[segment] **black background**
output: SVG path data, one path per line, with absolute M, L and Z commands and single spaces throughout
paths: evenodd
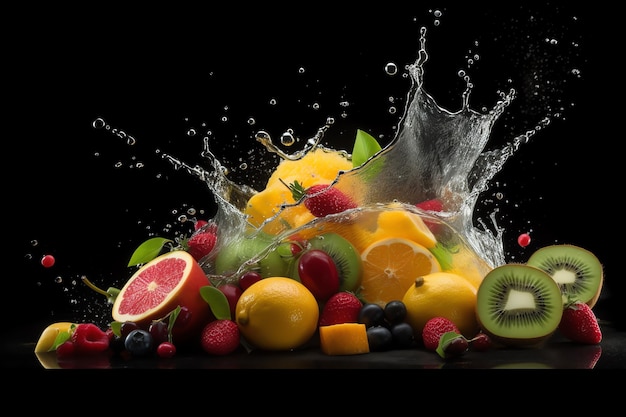
M 75 281 L 83 274 L 102 287 L 122 284 L 131 274 L 126 264 L 134 248 L 152 232 L 162 235 L 167 224 L 178 230 L 177 215 L 192 206 L 210 215 L 215 203 L 202 182 L 172 167 L 154 151 L 159 149 L 192 164 L 201 163 L 202 137 L 210 130 L 212 144 L 236 176 L 239 156 L 254 163 L 261 148 L 253 139 L 255 131 L 266 130 L 274 137 L 291 127 L 302 140 L 312 136 L 330 115 L 338 121 L 327 137 L 329 144 L 349 147 L 357 127 L 384 139 L 391 139 L 409 84 L 406 78 L 388 76 L 383 69 L 387 62 L 396 62 L 400 68 L 416 59 L 420 26 L 428 26 L 425 88 L 444 108 L 459 110 L 464 84 L 456 72 L 466 66 L 468 49 L 481 55 L 469 71 L 475 86 L 470 101 L 473 108 L 493 107 L 499 90 L 517 89 L 518 97 L 496 126 L 488 147 L 499 147 L 533 126 L 546 114 L 545 103 L 553 110 L 563 105 L 563 115 L 521 148 L 494 180 L 494 187 L 505 194 L 502 211 L 506 250 L 515 260 L 523 260 L 535 249 L 555 242 L 576 244 L 595 252 L 605 266 L 606 286 L 596 314 L 609 319 L 622 319 L 616 296 L 623 288 L 617 255 L 622 231 L 618 166 L 619 137 L 615 125 L 621 122 L 611 103 L 620 97 L 613 56 L 606 53 L 617 41 L 608 34 L 610 16 L 560 1 L 537 6 L 451 7 L 417 5 L 336 10 L 328 5 L 273 9 L 243 7 L 236 10 L 170 9 L 19 10 L 7 18 L 15 23 L 6 35 L 5 116 L 8 126 L 4 137 L 5 245 L 9 250 L 8 299 L 13 312 L 25 318 L 15 325 L 74 318 L 76 306 L 70 300 L 95 296 Z M 138 140 L 132 147 L 113 132 L 91 126 L 97 117 Z M 524 250 L 514 244 L 518 234 L 530 229 L 534 241 Z M 53 268 L 44 269 L 38 261 L 48 252 L 58 260 Z M 565 86 L 545 85 L 546 79 L 568 79 Z M 390 95 L 396 99 L 398 114 L 388 114 Z M 550 38 L 560 41 L 552 52 L 547 45 Z M 437 27 L 433 10 L 443 11 Z M 580 69 L 580 77 L 573 76 L 570 69 Z M 251 116 L 258 122 L 253 127 L 247 123 Z M 313 102 L 320 103 L 320 110 L 310 109 Z M 347 109 L 338 103 L 349 100 Z

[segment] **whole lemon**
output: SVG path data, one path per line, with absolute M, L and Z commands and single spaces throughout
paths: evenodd
M 446 272 L 435 272 L 417 278 L 414 284 L 406 292 L 402 300 L 406 306 L 407 312 L 406 320 L 412 327 L 416 336 L 420 337 L 426 322 L 433 317 L 444 317 L 454 322 L 463 335 L 468 338 L 475 336 L 478 331 L 478 325 L 475 313 L 477 288 L 462 276 L 454 273 Z
M 319 315 L 319 307 L 313 294 L 301 283 L 293 279 L 285 277 L 268 277 L 254 283 L 243 292 L 236 305 L 235 312 L 235 320 L 243 337 L 254 346 L 261 349 L 278 351 L 294 349 L 300 347 L 310 340 L 316 331 Z

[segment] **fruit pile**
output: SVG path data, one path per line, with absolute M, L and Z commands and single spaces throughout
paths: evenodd
M 436 199 L 414 204 L 391 202 L 373 210 L 361 211 L 353 197 L 332 186 L 338 172 L 350 169 L 380 149 L 372 137 L 359 130 L 351 159 L 346 153 L 316 148 L 297 161 L 285 160 L 278 165 L 264 189 L 249 200 L 245 209 L 251 232 L 233 239 L 215 220 L 198 220 L 189 239 L 152 238 L 141 244 L 130 258 L 129 265 L 138 268 L 121 289 L 108 288 L 105 292 L 85 279 L 87 286 L 106 296 L 112 306 L 110 327 L 102 330 L 92 323 L 53 323 L 42 332 L 34 352 L 56 351 L 59 359 L 107 352 L 121 355 L 171 357 L 180 349 L 197 349 L 209 355 L 227 355 L 239 350 L 287 351 L 317 346 L 327 355 L 349 355 L 396 349 L 424 348 L 444 358 L 456 357 L 471 349 L 478 351 L 507 346 L 540 346 L 557 330 L 575 343 L 600 344 L 602 334 L 592 309 L 598 299 L 603 283 L 603 267 L 593 253 L 573 245 L 554 245 L 537 250 L 526 263 L 508 264 L 491 268 L 464 246 L 443 241 L 446 225 L 436 214 L 444 210 L 445 201 Z M 294 233 L 277 235 L 286 228 Z

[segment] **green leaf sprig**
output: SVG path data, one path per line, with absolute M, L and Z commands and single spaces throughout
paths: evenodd
M 352 154 L 352 159 L 353 167 L 357 167 L 365 163 L 368 159 L 381 150 L 381 147 L 375 138 L 368 133 L 358 128 Z
M 171 239 L 160 237 L 155 237 L 147 240 L 137 247 L 131 257 L 128 264 L 129 267 L 137 265 L 144 264 L 154 259 L 160 254 L 162 250 L 165 245 L 173 243 Z

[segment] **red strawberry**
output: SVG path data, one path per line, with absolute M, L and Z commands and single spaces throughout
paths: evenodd
M 305 197 L 304 204 L 307 209 L 316 217 L 323 217 L 327 215 L 338 213 L 357 207 L 356 203 L 352 199 L 337 188 L 331 187 L 327 184 L 317 184 L 305 189 L 298 181 L 294 181 L 291 185 L 284 184 L 292 191 L 292 196 L 296 202 Z
M 436 351 L 439 344 L 440 339 L 442 335 L 448 332 L 455 332 L 460 334 L 458 327 L 450 320 L 444 317 L 434 317 L 427 321 L 422 331 L 422 338 L 424 346 L 427 350 Z
M 438 199 L 432 199 L 430 200 L 425 201 L 416 204 L 416 207 L 426 211 L 433 211 L 438 212 L 443 210 L 443 206 L 442 202 Z
M 109 348 L 110 339 L 106 332 L 102 330 L 96 325 L 92 323 L 81 323 L 76 326 L 71 336 L 71 340 L 74 345 L 74 352 L 78 354 L 92 354 L 102 352 Z
M 203 329 L 201 336 L 201 345 L 204 351 L 212 355 L 226 355 L 231 353 L 237 349 L 240 343 L 240 334 L 238 326 L 234 321 L 226 319 L 218 319 L 208 323 Z
M 214 231 L 209 230 L 207 231 L 202 231 L 193 235 L 188 239 L 187 244 L 187 251 L 198 261 L 208 254 L 214 247 L 217 239 L 216 235 Z
M 443 209 L 443 203 L 438 199 L 427 200 L 416 204 L 416 207 L 425 211 L 437 212 L 441 212 Z M 427 227 L 434 233 L 438 233 L 440 228 L 440 224 L 434 221 L 430 221 L 426 216 L 423 220 Z
M 341 291 L 332 295 L 323 306 L 319 321 L 319 326 L 322 326 L 345 323 L 354 323 L 358 322 L 359 313 L 362 307 L 362 303 L 357 296 L 353 293 L 345 291 Z
M 602 339 L 602 333 L 597 319 L 591 308 L 586 304 L 580 301 L 575 301 L 565 305 L 559 328 L 562 335 L 571 340 L 579 343 L 588 344 L 598 344 Z

